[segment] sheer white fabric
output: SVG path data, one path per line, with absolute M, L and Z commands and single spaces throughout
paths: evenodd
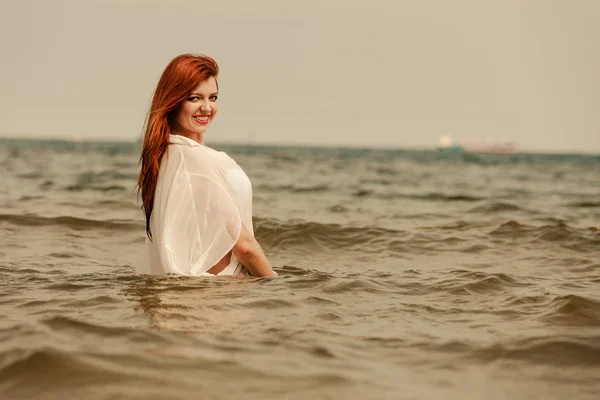
M 178 135 L 171 135 L 168 149 L 161 162 L 150 225 L 153 241 L 147 240 L 147 257 L 138 268 L 138 273 L 155 274 L 212 275 L 206 272 L 230 252 L 239 238 L 242 224 L 252 233 L 252 190 L 250 180 L 234 160 L 225 154 L 202 145 L 188 138 Z M 232 254 L 229 265 L 218 275 L 237 275 L 243 268 Z

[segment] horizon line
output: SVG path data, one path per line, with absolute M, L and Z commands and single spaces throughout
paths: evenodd
M 327 148 L 352 149 L 400 150 L 419 151 L 437 151 L 439 148 L 435 145 L 427 146 L 423 145 L 409 146 L 395 146 L 391 144 L 381 144 L 351 143 L 339 144 L 331 142 L 316 143 L 312 142 L 268 142 L 253 140 L 249 141 L 221 140 L 208 140 L 208 142 L 220 145 L 247 146 L 254 147 L 299 147 L 316 148 L 320 147 Z M 77 143 L 80 142 L 105 142 L 132 143 L 139 142 L 141 138 L 130 137 L 126 138 L 120 137 L 69 136 L 59 135 L 14 134 L 0 133 L 0 139 L 33 141 L 37 140 L 50 141 L 60 141 Z M 600 149 L 596 150 L 564 149 L 535 149 L 525 148 L 521 149 L 517 147 L 516 152 L 511 154 L 550 154 L 573 155 L 585 155 L 589 156 L 600 155 Z M 490 154 L 484 153 L 472 152 L 475 154 Z

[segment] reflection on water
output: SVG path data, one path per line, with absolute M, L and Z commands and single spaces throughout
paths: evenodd
M 243 307 L 248 293 L 248 286 L 258 282 L 232 277 L 219 277 L 210 280 L 175 276 L 157 277 L 141 275 L 139 280 L 130 282 L 124 292 L 128 299 L 137 301 L 136 311 L 148 318 L 148 327 L 152 328 L 195 335 L 208 335 L 233 334 L 241 328 L 245 322 L 252 319 L 253 310 Z

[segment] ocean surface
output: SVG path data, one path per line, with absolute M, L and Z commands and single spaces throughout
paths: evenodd
M 106 143 L 0 139 L 0 399 L 600 399 L 600 156 L 527 154 L 485 155 L 423 151 L 241 146 L 213 146 L 230 154 L 246 171 L 253 183 L 255 232 L 279 276 L 275 279 L 200 278 L 139 276 L 134 273 L 145 241 L 144 222 L 135 190 L 138 164 L 137 143 Z

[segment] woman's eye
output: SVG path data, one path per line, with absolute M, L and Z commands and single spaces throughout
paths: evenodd
M 215 101 L 218 99 L 218 96 L 212 96 L 211 95 L 210 100 Z
M 199 97 L 197 96 L 191 96 L 193 97 L 189 97 L 188 100 L 189 101 L 195 102 L 199 100 Z

